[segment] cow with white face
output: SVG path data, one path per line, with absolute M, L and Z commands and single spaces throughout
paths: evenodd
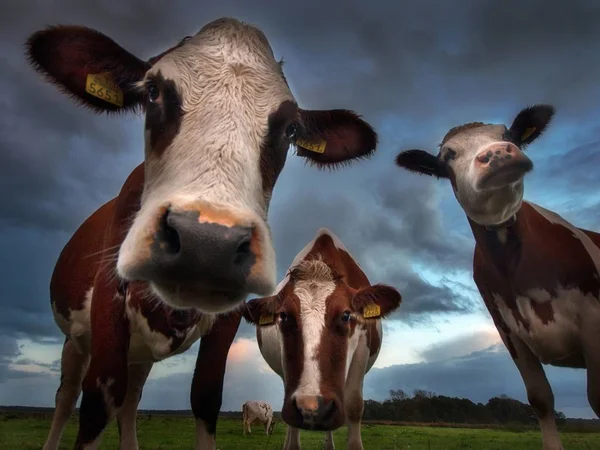
M 289 425 L 284 450 L 300 449 L 299 429 L 327 431 L 325 448 L 334 449 L 332 431 L 348 422 L 348 449 L 362 449 L 360 426 L 363 410 L 362 386 L 364 377 L 376 360 L 382 343 L 381 319 L 399 307 L 402 298 L 395 288 L 384 285 L 371 285 L 368 278 L 337 237 L 327 229 L 320 229 L 316 236 L 294 259 L 285 278 L 279 284 L 274 295 L 249 301 L 243 317 L 257 326 L 257 340 L 261 353 L 268 364 L 283 379 L 285 391 L 282 410 L 283 420 Z
M 27 40 L 27 55 L 34 68 L 76 101 L 96 112 L 117 113 L 140 110 L 145 112 L 144 161 L 131 172 L 117 196 L 103 205 L 82 224 L 62 251 L 53 274 L 50 288 L 54 318 L 66 337 L 63 349 L 61 385 L 56 395 L 56 409 L 45 450 L 53 450 L 59 447 L 61 435 L 84 384 L 76 448 L 97 449 L 103 429 L 114 416 L 120 421 L 121 449 L 137 449 L 135 417 L 143 386 L 153 363 L 187 350 L 198 338 L 202 339 L 193 382 L 191 399 L 197 426 L 197 449 L 215 448 L 215 430 L 221 399 L 227 353 L 241 320 L 241 309 L 247 294 L 266 295 L 275 289 L 275 257 L 267 217 L 270 199 L 290 146 L 295 145 L 299 156 L 320 167 L 331 167 L 372 155 L 378 139 L 371 126 L 349 110 L 307 110 L 299 107 L 264 33 L 253 26 L 226 17 L 210 23 L 157 56 L 142 61 L 104 34 L 82 26 L 55 26 L 36 32 Z
M 530 403 L 539 418 L 544 450 L 562 450 L 562 446 L 554 417 L 554 396 L 541 364 L 587 369 L 588 400 L 595 413 L 600 417 L 600 355 L 598 348 L 600 324 L 600 233 L 576 227 L 557 214 L 523 199 L 525 177 L 534 167 L 524 150 L 545 131 L 554 114 L 554 107 L 547 105 L 536 105 L 522 110 L 509 126 L 476 122 L 452 128 L 443 139 L 437 156 L 422 150 L 406 150 L 397 156 L 396 162 L 402 168 L 422 174 L 449 179 L 459 203 L 466 215 L 475 239 L 474 280 L 501 337 L 522 376 Z

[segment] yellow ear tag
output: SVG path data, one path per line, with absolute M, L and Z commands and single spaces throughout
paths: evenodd
M 538 128 L 534 127 L 530 127 L 532 128 L 526 128 L 521 137 L 521 140 L 524 141 L 530 137 L 536 130 Z
M 374 303 L 372 303 L 364 307 L 363 312 L 363 317 L 366 318 L 375 318 L 380 316 L 381 315 L 381 311 L 380 306 Z
M 274 321 L 274 314 L 262 314 L 259 319 L 259 325 L 268 325 L 273 323 Z
M 123 106 L 123 92 L 113 81 L 111 75 L 108 73 L 101 73 L 99 74 L 88 74 L 86 78 L 86 92 L 111 104 L 121 107 Z
M 317 143 L 313 143 L 308 141 L 300 139 L 296 141 L 296 145 L 310 151 L 321 154 L 325 152 L 326 145 L 326 141 L 325 140 L 321 140 Z

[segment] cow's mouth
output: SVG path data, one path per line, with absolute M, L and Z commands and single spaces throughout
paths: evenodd
M 203 285 L 178 284 L 160 283 L 151 283 L 152 290 L 158 298 L 173 308 L 196 308 L 202 312 L 218 314 L 230 311 L 243 303 L 247 294 L 243 289 L 228 290 L 209 288 Z
M 489 171 L 480 179 L 477 187 L 479 190 L 494 189 L 500 188 L 517 182 L 522 179 L 524 175 L 533 169 L 533 163 L 528 159 L 524 159 L 514 160 L 514 162 L 506 163 L 500 167 Z

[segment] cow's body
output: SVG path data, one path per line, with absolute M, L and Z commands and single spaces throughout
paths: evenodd
M 574 226 L 555 213 L 523 199 L 523 178 L 534 166 L 523 150 L 544 131 L 554 112 L 552 107 L 541 105 L 527 108 L 519 113 L 510 128 L 477 122 L 453 128 L 443 140 L 437 157 L 421 150 L 409 150 L 398 155 L 397 164 L 406 169 L 450 180 L 456 196 L 467 215 L 476 243 L 474 255 L 474 280 L 499 333 L 518 369 L 526 387 L 528 400 L 539 418 L 544 450 L 561 450 L 562 446 L 554 415 L 554 396 L 541 364 L 587 369 L 588 400 L 595 413 L 600 417 L 600 354 L 597 345 L 600 334 L 600 234 Z
M 247 433 L 251 434 L 251 423 L 257 422 L 264 425 L 265 434 L 272 434 L 272 425 L 274 424 L 273 417 L 273 413 L 271 405 L 263 401 L 247 401 L 242 406 L 242 422 L 244 435 Z
M 283 418 L 289 424 L 284 450 L 300 449 L 299 428 L 326 430 L 325 448 L 334 449 L 332 430 L 340 426 L 345 420 L 348 424 L 348 439 L 347 444 L 349 449 L 362 449 L 360 429 L 363 410 L 362 390 L 364 377 L 376 361 L 381 347 L 382 333 L 381 316 L 377 314 L 371 319 L 362 319 L 360 306 L 354 312 L 352 327 L 346 343 L 336 330 L 336 316 L 349 308 L 343 297 L 344 288 L 354 292 L 367 291 L 373 288 L 366 275 L 337 237 L 327 229 L 321 229 L 313 240 L 300 251 L 289 268 L 288 274 L 279 284 L 274 295 L 281 297 L 286 313 L 291 316 L 294 302 L 299 310 L 294 314 L 301 318 L 301 330 L 295 329 L 283 331 L 282 326 L 261 326 L 259 318 L 257 329 L 257 340 L 261 353 L 268 364 L 283 380 L 285 388 Z M 325 405 L 326 412 L 314 418 L 301 419 L 300 409 L 307 416 L 305 411 L 313 401 Z M 302 350 L 294 352 L 281 334 L 299 334 L 295 339 L 302 341 Z M 393 290 L 394 304 L 383 315 L 399 306 L 400 296 Z M 255 316 L 264 308 L 258 308 L 249 302 L 250 314 Z M 372 291 L 370 301 L 378 296 L 377 291 Z
M 56 322 L 67 337 L 63 348 L 61 386 L 56 395 L 56 410 L 45 450 L 55 450 L 81 390 L 82 396 L 76 449 L 97 449 L 104 427 L 117 416 L 121 432 L 121 450 L 137 450 L 135 418 L 141 391 L 153 363 L 183 352 L 202 337 L 190 396 L 197 426 L 196 449 L 214 449 L 216 422 L 220 406 L 227 353 L 239 326 L 243 304 L 248 294 L 266 295 L 275 288 L 275 257 L 267 215 L 273 189 L 286 160 L 289 147 L 295 144 L 298 155 L 323 168 L 370 156 L 375 149 L 378 138 L 372 127 L 349 110 L 305 110 L 299 107 L 263 31 L 234 19 L 222 18 L 204 25 L 199 32 L 153 58 L 143 61 L 97 30 L 79 26 L 55 26 L 34 33 L 27 42 L 27 55 L 34 68 L 76 101 L 97 112 L 144 111 L 144 163 L 133 170 L 116 197 L 104 205 L 85 222 L 63 249 L 51 281 L 52 306 Z

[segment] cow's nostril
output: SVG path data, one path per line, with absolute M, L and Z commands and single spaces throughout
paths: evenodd
M 157 235 L 157 239 L 162 249 L 167 253 L 176 254 L 180 252 L 181 248 L 181 242 L 179 234 L 176 229 L 169 224 L 169 219 L 170 211 L 168 208 L 167 210 L 160 219 L 159 228 Z
M 512 149 L 510 145 L 507 145 L 506 150 L 506 152 L 510 154 L 511 152 L 512 154 Z
M 251 244 L 251 238 L 250 236 L 244 239 L 238 246 L 235 253 L 234 260 L 234 264 L 241 264 L 247 261 L 251 254 L 252 254 L 250 246 Z

